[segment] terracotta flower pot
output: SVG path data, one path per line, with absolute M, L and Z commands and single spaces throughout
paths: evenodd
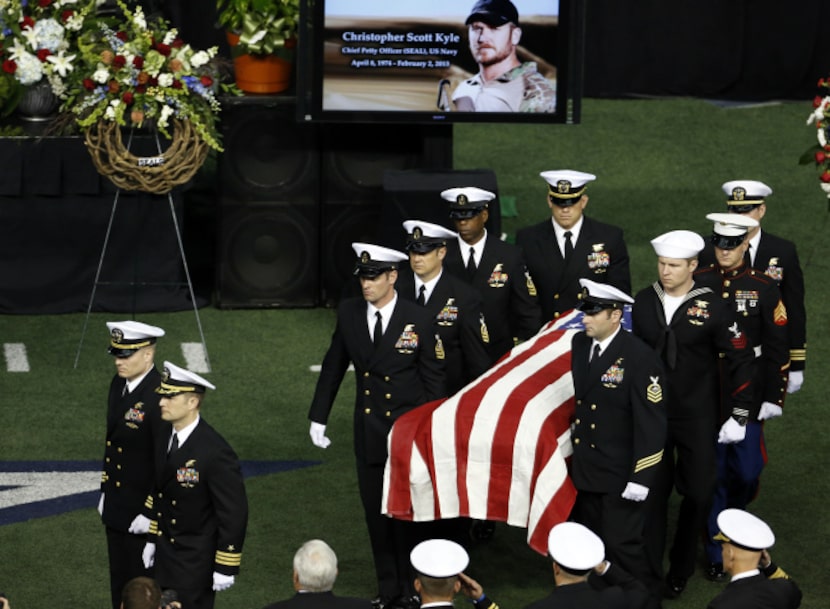
M 293 62 L 274 55 L 235 54 L 233 59 L 236 84 L 240 90 L 252 93 L 277 93 L 287 90 L 290 86 Z M 232 47 L 238 43 L 239 35 L 227 33 L 227 39 Z

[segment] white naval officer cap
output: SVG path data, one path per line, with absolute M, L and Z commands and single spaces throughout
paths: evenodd
M 391 270 L 396 270 L 400 262 L 408 261 L 408 256 L 400 251 L 385 247 L 362 242 L 353 242 L 352 247 L 357 257 L 357 261 L 354 270 L 354 275 L 370 278 L 376 277 L 382 273 Z
M 692 231 L 684 230 L 674 230 L 663 234 L 651 240 L 651 243 L 657 255 L 661 257 L 676 259 L 687 259 L 696 257 L 705 245 L 703 238 L 698 234 Z
M 419 220 L 407 220 L 402 223 L 403 228 L 407 234 L 407 242 L 406 249 L 411 252 L 424 253 L 447 244 L 448 240 L 456 239 L 459 234 L 440 225 Z
M 718 513 L 717 522 L 720 531 L 712 538 L 716 541 L 727 542 L 744 549 L 752 551 L 759 551 L 767 549 L 773 546 L 775 542 L 775 536 L 770 527 L 762 520 L 756 516 L 743 510 L 734 508 L 728 508 Z
M 714 223 L 711 241 L 715 247 L 722 249 L 734 249 L 743 243 L 745 236 L 750 228 L 756 227 L 760 224 L 754 219 L 747 216 L 735 213 L 726 213 L 717 212 L 708 214 L 706 218 Z
M 576 572 L 587 572 L 595 567 L 605 559 L 605 547 L 603 541 L 592 531 L 583 525 L 575 522 L 564 522 L 552 527 L 548 537 L 548 551 L 555 562 L 568 570 Z
M 126 321 L 106 322 L 111 337 L 108 352 L 118 358 L 127 358 L 143 347 L 156 343 L 157 338 L 164 336 L 165 332 L 162 328 L 131 320 Z
M 580 295 L 580 302 L 577 308 L 584 313 L 589 315 L 593 315 L 605 309 L 623 309 L 624 303 L 633 303 L 634 299 L 626 293 L 611 285 L 595 282 L 589 279 L 584 278 L 580 278 L 579 281 L 582 291 Z
M 456 576 L 464 571 L 469 563 L 469 555 L 461 545 L 453 541 L 442 539 L 429 539 L 416 545 L 410 553 L 410 561 L 414 569 L 418 572 L 429 577 L 440 578 L 447 578 Z
M 496 197 L 495 193 L 476 187 L 455 187 L 441 191 L 441 197 L 450 203 L 450 218 L 455 219 L 471 218 L 483 210 L 488 208 L 488 203 Z
M 750 211 L 756 206 L 764 203 L 765 197 L 773 193 L 771 188 L 763 182 L 752 180 L 734 180 L 722 183 L 722 190 L 727 196 L 727 204 L 728 210 L 743 213 Z
M 175 365 L 165 360 L 162 375 L 162 381 L 159 387 L 155 388 L 156 393 L 166 396 L 171 396 L 183 393 L 205 393 L 206 389 L 214 390 L 216 387 L 208 381 L 195 373 Z
M 549 197 L 551 202 L 564 206 L 575 204 L 584 192 L 588 183 L 595 180 L 596 176 L 592 174 L 573 170 L 551 170 L 542 172 L 539 175 L 549 184 Z

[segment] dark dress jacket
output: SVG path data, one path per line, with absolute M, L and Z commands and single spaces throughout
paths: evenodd
M 288 599 L 276 602 L 265 607 L 264 609 L 371 609 L 372 604 L 369 600 L 347 597 L 340 597 L 335 595 L 330 591 L 325 592 L 298 592 L 292 597 Z
M 398 289 L 398 299 L 379 348 L 375 349 L 370 337 L 367 322 L 367 303 L 362 297 L 346 299 L 338 306 L 336 327 L 322 365 L 308 417 L 311 421 L 326 424 L 337 393 L 350 362 L 354 364 L 356 383 L 354 414 L 354 448 L 356 457 L 366 464 L 384 464 L 387 454 L 387 435 L 395 420 L 403 414 L 424 403 L 447 396 L 443 364 L 435 355 L 436 343 L 431 319 L 421 307 L 400 297 Z
M 798 586 L 791 578 L 767 578 L 764 574 L 760 573 L 753 576 L 736 580 L 729 583 L 720 594 L 709 603 L 708 609 L 795 609 L 800 606 L 802 594 Z
M 436 356 L 444 361 L 448 396 L 452 395 L 488 370 L 495 361 L 486 348 L 489 343 L 489 322 L 482 313 L 481 297 L 476 290 L 444 269 L 424 307 L 432 322 L 432 330 L 437 342 Z M 416 299 L 414 273 L 401 271 L 397 284 L 399 296 L 414 303 Z
M 169 437 L 157 443 L 156 491 L 152 499 L 152 509 L 155 517 L 151 523 L 150 534 L 156 534 L 156 577 L 162 588 L 185 589 L 211 588 L 213 571 L 228 575 L 236 575 L 239 571 L 248 518 L 248 505 L 244 483 L 237 455 L 227 442 L 202 418 L 186 441 L 170 457 L 166 455 Z
M 125 379 L 115 375 L 109 387 L 105 451 L 103 460 L 101 490 L 105 495 L 102 521 L 107 527 L 126 533 L 133 519 L 144 511 L 145 499 L 153 491 L 154 477 L 153 463 L 155 440 L 159 437 L 169 438 L 171 426 L 160 418 L 159 395 L 154 392 L 160 383 L 161 377 L 156 368 L 152 368 L 132 392 L 122 395 L 126 383 Z
M 663 453 L 667 431 L 665 404 L 665 381 L 662 367 L 653 349 L 627 331 L 621 329 L 601 355 L 597 363 L 589 367 L 589 355 L 592 339 L 583 332 L 575 334 L 572 341 L 572 368 L 575 401 L 574 418 L 571 435 L 573 450 L 571 477 L 578 491 L 621 494 L 629 481 L 650 487 Z
M 574 244 L 574 252 L 567 265 L 558 246 L 551 219 L 519 230 L 516 236 L 516 244 L 522 247 L 530 274 L 536 287 L 542 312 L 542 322 L 545 323 L 578 306 L 581 289 L 578 279 L 585 278 L 598 282 L 613 285 L 627 294 L 631 293 L 629 258 L 622 229 L 584 216 L 578 239 Z
M 464 262 L 466 254 L 462 255 L 458 240 L 451 241 L 448 245 L 444 265 L 446 271 L 466 282 L 479 292 L 482 299 L 481 307 L 486 319 L 489 336 L 488 351 L 495 362 L 509 351 L 519 341 L 527 340 L 537 333 L 542 323 L 536 288 L 527 268 L 521 248 L 502 241 L 488 234 L 485 241 L 480 261 L 473 275 L 469 275 Z

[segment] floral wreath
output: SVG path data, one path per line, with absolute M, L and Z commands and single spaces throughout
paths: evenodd
M 807 120 L 807 125 L 814 124 L 816 128 L 816 133 L 818 144 L 810 148 L 802 157 L 801 164 L 815 163 L 819 171 L 820 186 L 830 199 L 830 145 L 828 141 L 830 134 L 830 78 L 823 78 L 818 81 L 818 88 L 827 90 L 824 95 L 820 94 L 813 99 L 813 110 Z

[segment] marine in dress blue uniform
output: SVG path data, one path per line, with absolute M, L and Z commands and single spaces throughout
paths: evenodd
M 443 262 L 446 271 L 463 280 L 477 290 L 482 299 L 482 311 L 488 322 L 489 340 L 486 348 L 495 362 L 519 342 L 534 336 L 541 326 L 541 313 L 536 288 L 527 268 L 521 248 L 503 241 L 496 235 L 490 235 L 485 227 L 489 217 L 488 203 L 496 197 L 494 193 L 475 187 L 458 187 L 442 191 L 441 197 L 449 203 L 449 216 L 455 225 L 458 237 L 447 241 L 447 254 Z
M 522 247 L 530 274 L 536 287 L 544 323 L 557 318 L 563 313 L 577 307 L 581 290 L 579 279 L 586 278 L 596 282 L 609 284 L 626 293 L 630 293 L 631 287 L 628 253 L 621 228 L 586 217 L 583 212 L 588 203 L 586 185 L 597 178 L 592 174 L 570 170 L 543 171 L 540 176 L 548 183 L 548 204 L 552 215 L 551 219 L 519 230 L 516 236 L 516 244 Z
M 712 238 L 718 265 L 696 272 L 695 281 L 711 287 L 728 303 L 739 320 L 754 350 L 755 368 L 751 403 L 746 411 L 729 409 L 728 396 L 723 396 L 722 404 L 727 410 L 721 414 L 722 425 L 718 435 L 717 458 L 717 484 L 708 523 L 709 539 L 717 532 L 716 516 L 727 507 L 743 509 L 756 495 L 760 475 L 766 462 L 766 450 L 763 432 L 763 421 L 782 415 L 788 380 L 789 356 L 787 322 L 787 312 L 775 281 L 747 265 L 743 259 L 749 244 L 746 239 L 748 230 L 757 225 L 757 221 L 745 215 L 728 213 L 714 213 L 706 216 L 714 223 Z M 720 580 L 725 578 L 720 561 L 719 547 L 709 540 L 706 547 L 709 564 L 707 574 L 711 579 Z
M 408 556 L 414 538 L 405 522 L 383 516 L 381 512 L 384 468 L 387 456 L 387 436 L 395 420 L 421 404 L 447 396 L 443 362 L 435 357 L 436 343 L 431 320 L 423 308 L 400 297 L 395 290 L 399 266 L 409 258 L 406 254 L 372 244 L 352 243 L 357 259 L 354 273 L 359 276 L 363 297 L 344 299 L 338 307 L 336 327 L 324 359 L 309 412 L 311 440 L 317 446 L 324 448 L 331 442 L 325 434 L 327 421 L 337 393 L 350 362 L 354 364 L 356 384 L 354 411 L 354 443 L 359 489 L 370 539 L 378 584 L 377 608 L 390 607 L 400 599 L 407 600 L 414 594 Z
M 722 393 L 729 398 L 731 411 L 747 412 L 752 399 L 752 380 L 754 372 L 754 352 L 732 309 L 719 292 L 695 282 L 693 275 L 698 265 L 697 255 L 704 248 L 704 239 L 696 233 L 678 229 L 661 235 L 651 241 L 656 254 L 659 280 L 636 294 L 632 317 L 634 333 L 655 349 L 664 364 L 667 379 L 666 402 L 668 433 L 664 455 L 654 487 L 649 495 L 649 525 L 646 530 L 646 546 L 654 566 L 661 570 L 666 539 L 669 496 L 674 486 L 682 497 L 669 556 L 670 565 L 666 579 L 666 597 L 678 597 L 695 569 L 700 533 L 706 522 L 716 482 L 716 448 L 720 417 L 720 398 Z M 719 359 L 723 358 L 725 376 L 721 378 Z
M 214 385 L 197 374 L 165 361 L 161 382 L 155 391 L 161 396 L 160 405 L 163 419 L 172 423 L 172 433 L 156 444 L 155 492 L 148 498 L 147 507 L 153 515 L 150 531 L 150 541 L 145 549 L 145 559 L 155 561 L 156 579 L 163 590 L 175 589 L 183 607 L 210 609 L 214 606 L 216 592 L 225 590 L 235 583 L 236 576 L 239 572 L 248 519 L 248 503 L 243 479 L 237 455 L 223 437 L 201 417 L 200 412 L 206 391 L 215 389 Z
M 107 405 L 105 451 L 102 468 L 101 495 L 99 505 L 102 521 L 106 527 L 112 608 L 120 608 L 123 586 L 133 578 L 153 573 L 143 566 L 142 553 L 145 541 L 144 535 L 149 529 L 149 520 L 143 515 L 145 498 L 153 490 L 153 471 L 154 443 L 158 437 L 168 437 L 170 425 L 161 419 L 158 396 L 154 390 L 159 385 L 160 375 L 154 364 L 157 339 L 164 335 L 164 329 L 135 321 L 107 322 L 110 338 L 109 353 L 114 356 L 117 372 L 110 384 Z

